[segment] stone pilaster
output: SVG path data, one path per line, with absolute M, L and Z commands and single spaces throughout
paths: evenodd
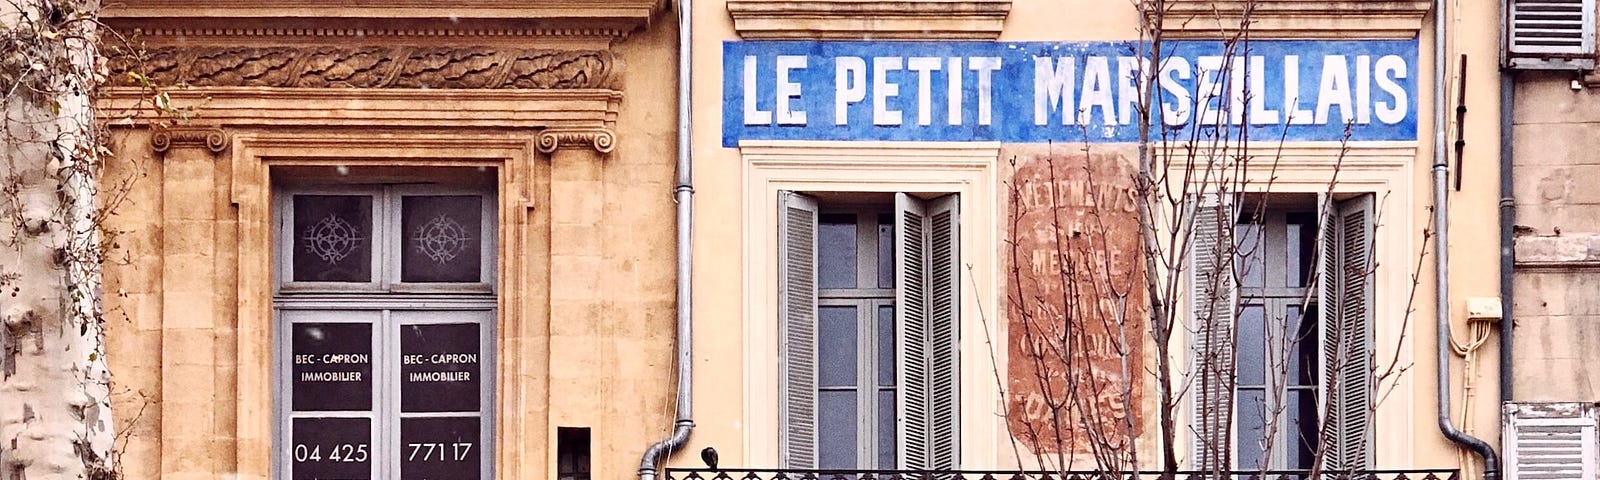
M 214 128 L 181 127 L 154 131 L 150 145 L 160 162 L 162 215 L 160 219 L 162 320 L 161 354 L 162 478 L 209 480 L 228 470 L 216 447 L 217 433 L 231 428 L 231 419 L 218 418 L 218 403 L 232 397 L 229 373 L 234 362 L 223 357 L 226 342 L 218 341 L 231 337 L 231 326 L 224 299 L 218 247 L 226 234 L 220 223 L 226 215 L 218 206 L 220 180 L 218 155 L 227 148 L 225 132 Z
M 615 143 L 615 135 L 605 128 L 546 130 L 537 139 L 538 150 L 549 155 L 551 164 L 549 213 L 551 221 L 550 254 L 550 319 L 549 336 L 550 426 L 589 426 L 599 442 L 607 442 L 596 402 L 612 401 L 604 380 L 611 346 L 604 328 L 607 299 L 604 262 L 605 242 L 603 210 L 606 187 L 604 180 L 604 161 Z

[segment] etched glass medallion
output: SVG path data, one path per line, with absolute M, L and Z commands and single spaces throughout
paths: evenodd
M 401 282 L 430 282 L 475 283 L 481 281 L 482 237 L 482 198 L 475 195 L 452 196 L 405 196 L 402 201 L 402 225 Z
M 294 220 L 292 233 L 293 251 L 293 280 L 299 282 L 371 282 L 372 208 L 372 197 L 365 195 L 295 195 L 293 199 Z

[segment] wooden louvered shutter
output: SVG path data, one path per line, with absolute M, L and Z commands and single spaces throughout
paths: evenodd
M 1194 335 L 1192 367 L 1196 378 L 1191 423 L 1196 435 L 1193 451 L 1197 469 L 1231 469 L 1234 369 L 1234 318 L 1237 307 L 1233 260 L 1235 217 L 1230 196 L 1220 194 L 1204 194 L 1191 198 L 1187 207 L 1192 225 L 1189 253 L 1190 260 L 1189 295 L 1192 331 Z
M 1600 439 L 1597 435 L 1596 405 L 1592 403 L 1508 403 L 1503 406 L 1502 448 L 1505 460 L 1504 477 L 1509 480 L 1595 479 L 1600 473 L 1596 470 L 1600 462 Z
M 950 470 L 955 468 L 959 452 L 958 355 L 959 240 L 958 203 L 955 194 L 927 201 L 901 193 L 896 196 L 896 330 L 899 367 L 897 371 L 898 461 L 900 468 L 919 470 Z
M 1374 264 L 1372 259 L 1374 202 L 1372 195 L 1362 195 L 1356 198 L 1340 202 L 1332 209 L 1323 241 L 1321 304 L 1323 355 L 1326 374 L 1324 387 L 1327 400 L 1327 428 L 1325 468 L 1332 470 L 1351 470 L 1370 469 L 1373 464 L 1372 436 L 1373 368 L 1373 331 L 1372 310 L 1374 290 L 1371 273 Z
M 813 198 L 793 192 L 779 192 L 780 209 L 778 236 L 779 331 L 780 335 L 779 350 L 780 390 L 779 394 L 780 450 L 784 468 L 808 469 L 817 467 L 817 290 L 816 271 L 818 210 L 817 203 Z

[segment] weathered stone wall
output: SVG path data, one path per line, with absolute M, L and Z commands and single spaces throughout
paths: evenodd
M 1600 369 L 1592 368 L 1593 356 L 1600 348 L 1600 245 L 1600 190 L 1595 183 L 1600 177 L 1600 92 L 1579 81 L 1576 89 L 1571 74 L 1521 74 L 1516 89 L 1514 172 L 1517 233 L 1513 315 L 1516 331 L 1514 338 L 1515 399 L 1521 401 L 1600 401 Z

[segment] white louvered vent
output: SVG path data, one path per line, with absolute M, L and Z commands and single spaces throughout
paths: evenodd
M 1590 70 L 1594 68 L 1596 25 L 1595 0 L 1510 0 L 1507 7 L 1508 37 L 1505 42 L 1507 63 L 1510 68 L 1536 70 Z
M 1600 463 L 1600 439 L 1596 436 L 1597 424 L 1595 403 L 1508 403 L 1503 406 L 1503 443 L 1506 480 L 1596 480 L 1596 465 Z

